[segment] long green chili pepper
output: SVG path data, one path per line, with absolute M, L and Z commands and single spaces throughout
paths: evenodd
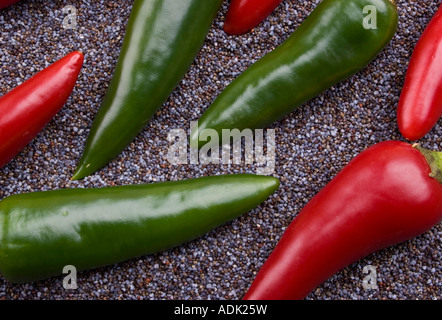
M 116 263 L 129 259 L 173 247 L 201 236 L 216 227 L 256 207 L 268 198 L 279 187 L 279 180 L 273 177 L 243 174 L 213 176 L 179 181 L 89 189 L 79 188 L 72 188 L 15 195 L 4 198 L 0 203 L 0 275 L 12 282 L 25 282 L 38 280 L 61 274 L 65 265 L 73 265 L 78 271 Z
M 74 180 L 81 179 L 102 168 L 119 155 L 147 124 L 155 113 L 163 104 L 188 70 L 195 57 L 199 51 L 223 0 L 135 0 L 131 12 L 118 62 L 108 89 L 91 128 L 82 157 L 72 178 Z
M 228 85 L 201 117 L 198 122 L 198 126 L 192 130 L 190 140 L 192 148 L 201 147 L 207 142 L 199 140 L 199 133 L 206 129 L 214 129 L 220 136 L 223 129 L 249 129 L 263 128 L 282 118 L 304 103 L 341 81 L 355 74 L 368 64 L 384 47 L 392 38 L 397 28 L 398 18 L 396 6 L 388 0 L 323 0 L 317 7 L 284 43 L 249 67 L 241 75 Z

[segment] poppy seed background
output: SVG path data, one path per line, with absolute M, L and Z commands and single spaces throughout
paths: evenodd
M 9 195 L 34 191 L 76 187 L 87 188 L 186 179 L 207 175 L 256 172 L 255 165 L 171 165 L 166 158 L 169 145 L 167 135 L 170 130 L 181 128 L 188 130 L 191 121 L 196 121 L 223 88 L 251 64 L 285 40 L 320 1 L 283 1 L 270 17 L 250 33 L 240 36 L 229 36 L 221 29 L 228 4 L 226 0 L 215 21 L 200 52 L 187 74 L 150 123 L 119 157 L 99 172 L 81 181 L 69 181 L 81 155 L 93 119 L 105 93 L 117 60 L 133 1 L 75 0 L 64 1 L 22 0 L 0 12 L 0 95 L 6 92 L 73 50 L 81 50 L 85 56 L 85 62 L 76 86 L 66 105 L 40 134 L 19 155 L 0 171 L 0 199 Z M 63 276 L 21 285 L 11 284 L 0 277 L 0 299 L 240 299 L 288 225 L 307 202 L 320 190 L 358 153 L 377 142 L 388 140 L 404 140 L 396 125 L 396 108 L 410 57 L 417 41 L 439 5 L 439 1 L 401 1 L 396 1 L 399 14 L 399 26 L 395 37 L 373 62 L 356 75 L 318 96 L 270 127 L 276 130 L 276 166 L 274 175 L 282 181 L 279 190 L 259 207 L 198 239 L 175 248 L 115 265 L 78 273 L 78 290 L 65 290 L 62 286 Z M 442 231 L 440 224 L 419 237 L 373 254 L 345 268 L 313 291 L 306 299 L 440 299 L 442 295 L 441 239 Z M 442 151 L 441 122 L 419 142 L 426 148 Z M 378 290 L 363 290 L 363 267 L 373 265 L 377 274 Z M 76 8 L 77 29 L 63 29 L 63 21 L 67 15 L 63 10 L 67 4 Z

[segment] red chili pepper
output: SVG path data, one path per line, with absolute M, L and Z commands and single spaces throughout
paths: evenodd
M 367 149 L 354 158 L 341 172 L 314 197 L 308 203 L 287 228 L 276 247 L 262 267 L 244 298 L 245 300 L 302 299 L 323 282 L 343 268 L 374 252 L 386 247 L 405 241 L 425 232 L 437 224 L 442 217 L 442 186 L 441 182 L 442 152 L 433 152 L 401 141 L 388 141 L 379 143 Z
M 0 0 L 0 9 L 2 9 L 11 5 L 19 1 L 20 0 Z
M 76 51 L 71 53 L 38 73 L 9 92 L 0 97 L 0 168 L 2 167 L 18 154 L 49 122 L 67 101 L 73 89 L 78 77 L 84 58 L 82 53 Z
M 440 118 L 442 114 L 442 10 L 440 7 L 429 23 L 419 39 L 416 45 L 410 60 L 398 106 L 397 117 L 399 129 L 402 135 L 411 141 L 418 140 L 427 134 L 434 126 Z
M 282 1 L 283 0 L 231 0 L 224 24 L 224 31 L 231 35 L 237 35 L 245 33 L 256 27 L 273 12 Z

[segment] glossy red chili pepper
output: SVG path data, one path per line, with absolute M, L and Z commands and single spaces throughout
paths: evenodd
M 0 9 L 2 9 L 11 5 L 19 1 L 20 0 L 0 0 Z
M 417 140 L 425 136 L 434 126 L 440 118 L 442 114 L 442 10 L 440 7 L 429 23 L 419 39 L 416 45 L 410 60 L 398 106 L 397 117 L 399 129 L 402 135 L 411 141 Z
M 231 0 L 224 24 L 224 31 L 231 35 L 236 35 L 246 33 L 257 26 L 273 12 L 282 1 L 283 0 Z
M 71 53 L 44 69 L 9 92 L 0 97 L 0 168 L 2 167 L 18 154 L 49 122 L 66 102 L 72 91 L 76 82 L 83 63 L 84 58 L 82 53 L 76 51 Z
M 293 299 L 303 299 L 319 285 L 341 269 L 378 250 L 412 238 L 428 230 L 438 223 L 442 217 L 442 186 L 441 182 L 442 153 L 422 149 L 418 146 L 398 141 L 389 141 L 379 143 L 367 149 L 354 158 L 340 173 L 315 196 L 308 203 L 287 228 L 276 247 L 262 267 L 244 298 L 248 300 Z

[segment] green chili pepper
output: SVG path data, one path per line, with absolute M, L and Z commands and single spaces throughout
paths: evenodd
M 191 146 L 195 148 L 204 145 L 205 141 L 199 141 L 199 132 L 208 129 L 214 129 L 220 136 L 223 129 L 249 129 L 263 128 L 287 115 L 301 105 L 332 86 L 358 72 L 372 60 L 392 38 L 397 28 L 398 18 L 396 6 L 388 0 L 323 0 L 299 27 L 283 44 L 257 61 L 224 89 L 198 121 L 198 126 L 193 129 L 190 136 Z
M 73 188 L 13 195 L 3 199 L 0 203 L 0 274 L 11 282 L 25 282 L 38 280 L 61 274 L 65 265 L 73 265 L 78 271 L 111 264 L 173 247 L 201 236 L 216 227 L 256 207 L 268 198 L 279 187 L 279 180 L 273 177 L 243 174 L 206 177 L 179 181 L 150 184 L 97 188 L 93 189 Z
M 135 0 L 128 23 L 119 59 L 107 92 L 94 121 L 81 159 L 72 179 L 81 179 L 93 173 L 106 165 L 122 152 L 125 148 L 147 124 L 155 113 L 163 104 L 186 73 L 202 45 L 214 19 L 222 3 L 222 0 Z

